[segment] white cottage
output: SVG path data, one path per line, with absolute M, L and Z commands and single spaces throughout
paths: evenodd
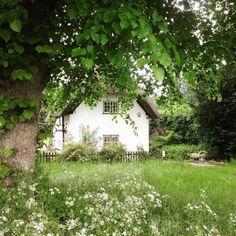
M 96 105 L 95 107 L 91 108 L 82 103 L 74 110 L 72 110 L 68 107 L 62 112 L 58 114 L 53 130 L 54 136 L 53 144 L 55 149 L 59 151 L 62 150 L 64 145 L 71 142 L 78 142 L 82 139 L 81 134 L 81 127 L 89 127 L 90 130 L 97 130 L 97 136 L 101 139 L 97 148 L 101 148 L 106 142 L 114 141 L 114 142 L 118 141 L 126 145 L 128 151 L 136 151 L 141 148 L 147 152 L 149 149 L 149 122 L 150 118 L 158 118 L 158 112 L 155 104 L 151 98 L 144 99 L 138 99 L 134 102 L 133 107 L 129 112 L 130 117 L 134 121 L 137 128 L 136 134 L 130 124 L 126 123 L 123 118 L 119 117 L 115 120 L 112 119 L 113 117 L 112 113 L 115 113 L 119 107 L 118 98 L 114 95 L 110 94 Z

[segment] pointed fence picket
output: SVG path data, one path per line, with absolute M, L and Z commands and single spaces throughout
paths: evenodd
M 57 159 L 57 158 L 59 154 L 60 153 L 54 152 L 41 152 L 38 156 L 38 161 L 41 162 L 47 162 L 49 163 Z

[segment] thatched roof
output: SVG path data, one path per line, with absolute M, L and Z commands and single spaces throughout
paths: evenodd
M 150 118 L 158 118 L 160 114 L 159 113 L 157 109 L 157 107 L 155 103 L 151 97 L 147 97 L 146 99 L 138 99 L 137 101 L 138 103 L 143 109 Z
M 151 97 L 146 97 L 148 98 L 137 98 L 137 102 L 143 109 L 150 118 L 157 118 L 159 117 L 159 113 L 157 109 L 156 105 L 154 101 Z M 65 107 L 63 111 L 57 113 L 56 116 L 57 118 L 63 116 L 67 115 L 72 114 L 75 109 L 75 106 L 69 105 L 66 107 Z M 77 106 L 78 107 L 80 104 L 77 105 Z M 141 95 L 140 93 L 139 95 Z

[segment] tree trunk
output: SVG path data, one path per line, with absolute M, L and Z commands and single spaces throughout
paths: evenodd
M 15 149 L 16 153 L 7 163 L 7 166 L 11 168 L 14 172 L 17 169 L 21 169 L 25 171 L 29 170 L 30 168 L 34 166 L 35 149 L 36 145 L 36 140 L 38 129 L 38 120 L 36 116 L 35 117 L 30 120 L 30 121 L 23 123 L 19 123 L 12 129 L 8 131 L 3 135 L 0 138 L 0 146 L 7 148 Z
M 18 168 L 24 171 L 28 171 L 35 163 L 36 145 L 38 129 L 38 110 L 32 119 L 26 122 L 22 123 L 17 123 L 13 129 L 7 130 L 4 134 L 0 136 L 0 146 L 5 148 L 14 149 L 15 153 L 14 156 L 9 159 L 6 164 L 14 173 Z M 11 81 L 7 82 L 2 86 L 0 88 L 0 93 L 10 99 L 24 99 L 34 101 L 39 104 L 42 95 L 42 91 L 46 84 L 49 78 L 49 74 L 46 65 L 39 65 L 39 73 L 30 81 Z

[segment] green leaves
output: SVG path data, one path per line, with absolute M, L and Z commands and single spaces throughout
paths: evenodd
M 98 45 L 100 41 L 100 37 L 99 34 L 95 33 L 97 32 L 92 31 L 91 33 L 91 37 L 93 40 L 94 41 L 95 41 Z
M 78 14 L 76 10 L 71 8 L 72 9 L 67 10 L 69 11 L 67 12 L 70 19 L 71 20 L 73 20 L 77 18 Z
M 117 85 L 121 86 L 125 86 L 125 84 L 129 81 L 130 77 L 130 72 L 126 70 L 124 71 L 123 71 L 119 77 L 118 77 L 116 81 Z
M 45 45 L 43 46 L 38 46 L 35 48 L 38 53 L 43 53 L 52 54 L 56 54 L 56 49 L 49 45 Z
M 163 52 L 165 53 L 162 53 L 159 59 L 159 62 L 165 67 L 170 66 L 172 62 L 170 57 L 168 53 L 167 52 Z
M 120 25 L 122 29 L 127 29 L 129 27 L 129 23 L 128 20 L 123 18 L 122 20 L 121 18 Z
M 120 27 L 123 29 L 127 29 L 129 26 L 130 25 L 129 22 L 127 14 L 127 11 L 123 11 L 122 14 L 119 14 L 120 22 Z
M 83 49 L 79 47 L 72 50 L 71 55 L 72 57 L 76 57 L 83 56 L 87 55 L 87 52 L 92 56 L 94 56 L 94 47 L 90 45 L 87 46 L 87 50 L 86 52 L 86 49 Z M 81 62 L 85 69 L 89 69 L 88 70 L 92 68 L 94 64 L 93 60 L 90 58 L 83 58 L 82 57 Z
M 153 22 L 154 24 L 161 21 L 162 17 L 160 16 L 156 10 L 155 9 L 152 15 Z
M 3 128 L 7 121 L 6 120 L 3 116 L 0 116 L 0 129 Z
M 24 52 L 24 48 L 21 46 L 17 44 L 14 45 L 15 50 L 18 54 L 22 54 Z
M 3 66 L 4 68 L 8 67 L 9 64 L 8 61 L 3 61 L 1 62 L 0 62 Z
M 5 130 L 14 128 L 15 124 L 19 122 L 25 122 L 25 121 L 30 119 L 33 117 L 38 106 L 36 102 L 23 99 L 18 100 L 14 100 L 1 96 L 0 97 L 0 134 L 4 133 L 6 131 Z M 18 116 L 16 116 L 14 111 L 17 111 Z
M 160 30 L 164 33 L 170 32 L 169 31 L 167 23 L 159 23 L 158 26 Z
M 10 40 L 11 37 L 9 32 L 7 30 L 1 29 L 0 30 L 0 36 L 3 40 L 7 42 L 9 40 Z
M 9 148 L 4 148 L 3 152 L 3 156 L 7 159 L 15 155 L 16 151 L 15 149 Z
M 21 20 L 17 19 L 16 19 L 11 22 L 10 23 L 10 28 L 14 31 L 20 33 L 20 32 L 22 28 L 22 24 Z
M 94 46 L 90 45 L 88 45 L 87 48 L 87 52 L 92 56 L 94 56 L 95 52 L 95 50 Z
M 27 70 L 20 69 L 16 69 L 15 71 L 14 69 L 12 73 L 11 73 L 13 80 L 31 80 L 33 76 L 31 73 L 26 71 Z
M 139 68 L 143 68 L 144 66 L 144 65 L 148 64 L 149 60 L 145 58 L 139 58 L 137 61 L 137 65 Z
M 104 22 L 106 22 L 107 23 L 112 21 L 112 16 L 113 18 L 112 12 L 107 11 L 107 12 L 104 13 L 103 18 Z
M 159 81 L 164 79 L 165 73 L 163 69 L 154 65 L 152 68 L 153 74 L 154 72 L 155 79 Z
M 100 37 L 100 41 L 102 45 L 105 45 L 109 40 L 107 36 L 108 35 L 102 34 Z
M 88 70 L 92 68 L 94 64 L 93 60 L 88 58 L 83 58 L 81 61 L 82 65 L 87 69 L 88 69 Z
M 74 57 L 82 56 L 86 55 L 86 50 L 79 47 L 74 49 L 73 49 L 71 53 L 71 56 Z
M 30 120 L 33 116 L 35 111 L 33 110 L 35 109 L 27 109 L 26 111 L 25 109 L 21 116 L 25 122 L 25 120 Z
M 29 101 L 25 100 L 19 100 L 15 102 L 17 106 L 19 106 L 21 108 L 25 108 L 29 107 L 30 103 L 29 105 Z
M 195 76 L 196 76 L 194 71 L 188 71 L 184 73 L 184 79 L 190 84 L 194 84 L 195 82 Z

